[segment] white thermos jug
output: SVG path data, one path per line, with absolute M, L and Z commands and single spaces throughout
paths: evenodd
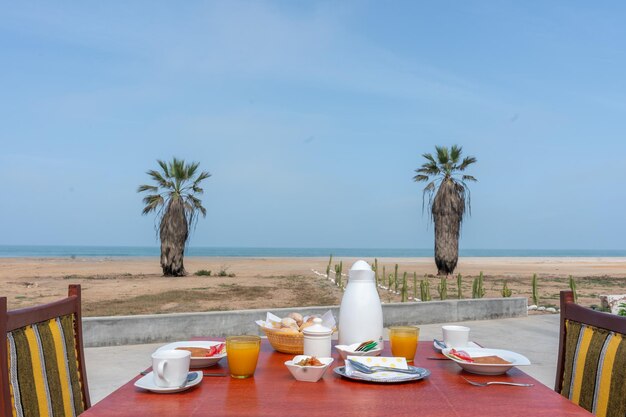
M 348 284 L 344 293 L 340 307 L 338 331 L 339 329 L 339 344 L 346 345 L 372 340 L 377 341 L 382 347 L 383 325 L 383 317 L 381 303 L 376 286 L 375 275 L 369 264 L 362 259 L 353 264 L 349 272 Z

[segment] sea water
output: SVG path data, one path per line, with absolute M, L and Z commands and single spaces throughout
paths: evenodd
M 185 256 L 195 257 L 327 257 L 331 254 L 336 257 L 362 257 L 366 258 L 381 257 L 396 257 L 400 258 L 433 257 L 435 252 L 431 249 L 397 248 L 270 248 L 248 247 L 203 247 L 189 246 L 185 252 Z M 159 256 L 161 249 L 157 246 L 88 246 L 0 245 L 0 257 L 32 257 L 41 258 L 54 257 L 71 258 L 94 257 L 150 257 Z M 626 250 L 551 249 L 460 249 L 460 257 L 626 257 Z

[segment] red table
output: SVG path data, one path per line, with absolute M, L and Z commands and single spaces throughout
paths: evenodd
M 492 377 L 466 374 L 452 361 L 426 359 L 436 355 L 432 348 L 432 341 L 420 341 L 414 365 L 429 369 L 432 374 L 426 379 L 414 382 L 387 385 L 361 382 L 344 379 L 335 374 L 331 368 L 344 364 L 334 352 L 335 361 L 322 380 L 316 383 L 298 382 L 292 376 L 283 363 L 294 356 L 275 352 L 264 339 L 254 378 L 239 380 L 228 377 L 205 377 L 199 385 L 185 392 L 174 394 L 157 394 L 143 391 L 134 387 L 135 378 L 85 412 L 82 417 L 146 416 L 189 417 L 212 416 L 307 416 L 441 416 L 521 416 L 525 417 L 590 416 L 592 415 L 521 371 L 515 368 L 505 375 Z M 463 381 L 461 375 L 477 381 L 497 380 L 535 383 L 534 387 L 527 388 L 506 386 L 474 387 Z M 228 372 L 227 360 L 222 360 L 218 366 L 207 368 L 207 372 Z M 391 356 L 387 348 L 382 355 Z

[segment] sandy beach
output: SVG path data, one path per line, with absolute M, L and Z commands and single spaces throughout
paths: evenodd
M 8 296 L 9 309 L 25 307 L 51 301 L 64 295 L 69 283 L 81 283 L 83 290 L 85 316 L 239 309 L 246 308 L 270 308 L 305 305 L 339 304 L 342 292 L 328 280 L 312 271 L 325 272 L 328 258 L 247 258 L 187 257 L 184 262 L 190 276 L 179 278 L 162 278 L 158 258 L 0 258 L 0 280 L 3 295 Z M 598 295 L 608 293 L 626 293 L 626 258 L 480 258 L 460 258 L 457 272 L 464 276 L 462 288 L 464 297 L 471 298 L 471 280 L 482 271 L 485 276 L 486 297 L 499 297 L 504 280 L 513 292 L 513 296 L 529 297 L 531 293 L 531 277 L 534 272 L 538 275 L 541 304 L 549 306 L 557 303 L 559 290 L 568 289 L 568 278 L 571 274 L 575 278 L 581 303 L 588 305 L 599 304 Z M 429 274 L 432 298 L 438 300 L 436 270 L 432 258 L 378 258 L 379 269 L 385 268 L 387 275 L 392 273 L 395 263 L 399 265 L 400 276 L 407 271 L 409 295 L 413 294 L 413 273 L 420 279 Z M 386 302 L 399 301 L 399 296 L 380 289 L 381 301 Z M 448 297 L 456 297 L 456 278 L 450 278 L 448 282 Z M 333 264 L 343 261 L 345 274 L 356 258 L 335 258 Z M 211 270 L 212 276 L 193 276 L 197 270 Z M 235 277 L 213 277 L 221 269 Z

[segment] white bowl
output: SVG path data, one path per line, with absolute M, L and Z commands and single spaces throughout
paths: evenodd
M 338 351 L 342 359 L 346 360 L 347 356 L 379 356 L 384 348 L 380 342 L 377 347 L 377 348 L 366 352 L 358 351 L 354 350 L 362 343 L 356 343 L 349 345 L 336 345 L 335 347 Z
M 178 342 L 174 342 L 163 346 L 157 349 L 157 351 L 162 350 L 168 350 L 175 349 L 179 347 L 198 347 L 207 349 L 213 346 L 218 345 L 225 342 L 205 341 L 180 341 Z M 223 358 L 227 356 L 227 351 L 223 353 L 209 357 L 191 357 L 190 368 L 203 368 L 215 365 Z
M 511 363 L 509 364 L 487 364 L 466 362 L 449 354 L 451 348 L 443 349 L 442 353 L 447 357 L 455 362 L 464 370 L 470 373 L 484 375 L 498 375 L 506 373 L 510 369 L 515 366 L 522 366 L 531 364 L 529 360 L 524 356 L 520 354 L 506 350 L 481 348 L 468 348 L 457 349 L 467 353 L 472 357 L 490 356 L 495 355 Z
M 303 359 L 308 358 L 311 356 L 303 355 L 299 355 L 290 360 L 285 362 L 285 364 L 296 380 L 307 382 L 316 382 L 321 379 L 334 360 L 333 358 L 319 358 L 317 359 L 325 365 L 322 366 L 302 366 L 295 364 Z

